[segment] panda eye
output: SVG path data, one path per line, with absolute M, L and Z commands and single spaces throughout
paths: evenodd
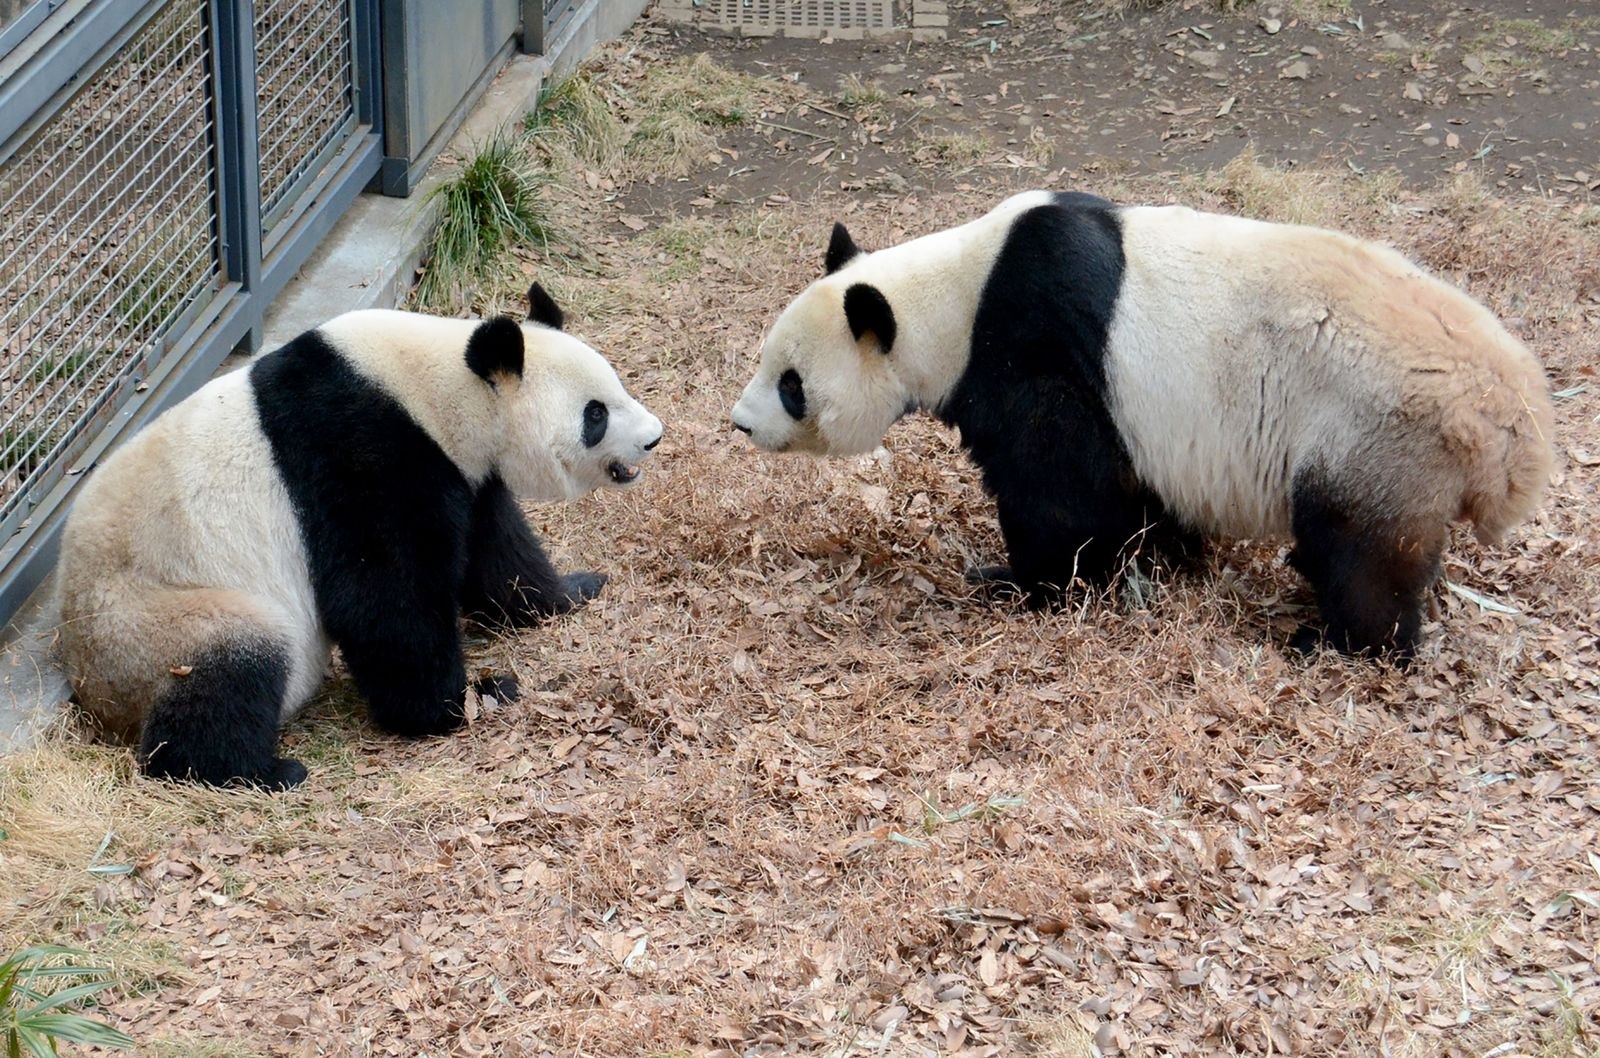
M 778 391 L 781 403 L 785 411 L 796 420 L 803 420 L 806 412 L 806 399 L 802 379 L 794 369 L 784 371 L 778 382 Z
M 608 424 L 609 412 L 607 406 L 601 401 L 591 399 L 586 406 L 583 414 L 582 441 L 585 447 L 592 448 L 604 438 Z

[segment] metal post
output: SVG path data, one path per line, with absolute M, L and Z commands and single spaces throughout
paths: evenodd
M 216 58 L 213 99 L 218 140 L 218 189 L 221 251 L 226 280 L 240 283 L 249 296 L 255 298 L 261 283 L 262 251 L 253 5 L 247 0 L 211 0 L 213 53 Z M 252 351 L 260 348 L 262 305 L 253 305 L 252 323 L 245 341 Z
M 521 49 L 524 54 L 544 54 L 546 49 L 545 32 L 546 28 L 544 0 L 520 0 L 522 24 Z

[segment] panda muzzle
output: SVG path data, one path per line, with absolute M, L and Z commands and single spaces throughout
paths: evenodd
M 641 469 L 638 465 L 626 463 L 620 460 L 612 459 L 606 467 L 609 478 L 616 484 L 627 484 L 637 479 L 641 473 Z

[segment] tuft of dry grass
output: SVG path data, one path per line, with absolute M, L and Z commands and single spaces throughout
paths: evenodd
M 981 134 L 949 131 L 945 132 L 920 132 L 913 153 L 914 159 L 923 164 L 943 166 L 958 169 L 971 167 L 983 159 L 992 149 L 989 140 Z
M 679 178 L 716 156 L 719 131 L 752 122 L 769 105 L 794 96 L 793 86 L 762 80 L 724 66 L 703 53 L 672 59 L 651 64 L 632 87 L 631 134 L 624 149 L 623 174 L 633 180 L 655 177 Z
M 591 75 L 580 71 L 542 92 L 535 108 L 524 120 L 525 130 L 536 137 L 541 146 L 561 152 L 554 165 L 558 171 L 571 170 L 573 161 L 607 172 L 617 167 L 629 132 L 618 114 L 617 102 L 607 96 Z
M 846 110 L 865 120 L 880 121 L 887 117 L 895 98 L 880 82 L 863 80 L 858 74 L 851 74 L 839 82 L 838 102 Z

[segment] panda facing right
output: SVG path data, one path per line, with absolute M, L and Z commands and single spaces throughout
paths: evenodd
M 1541 365 L 1484 307 L 1388 248 L 1323 229 L 1263 222 L 1178 207 L 1118 206 L 1088 194 L 1039 192 L 1018 194 L 968 223 L 874 252 L 862 252 L 842 225 L 835 225 L 822 276 L 785 308 L 762 343 L 759 368 L 732 411 L 732 423 L 762 449 L 838 455 L 868 453 L 900 416 L 922 408 L 956 429 L 995 500 L 1010 564 L 971 571 L 971 579 L 1019 588 L 1035 603 L 1051 599 L 1074 580 L 1104 582 L 1139 548 L 1192 554 L 1205 534 L 1294 537 L 1291 563 L 1312 582 L 1326 627 L 1297 634 L 1297 648 L 1325 640 L 1346 651 L 1391 650 L 1402 660 L 1416 647 L 1425 593 L 1437 577 L 1450 522 L 1470 521 L 1483 542 L 1495 540 L 1534 511 L 1552 469 L 1552 406 Z
M 600 591 L 604 575 L 557 573 L 514 499 L 557 501 L 632 483 L 663 434 L 660 421 L 629 395 L 602 355 L 563 331 L 563 313 L 536 283 L 525 324 L 502 315 L 482 322 L 384 310 L 350 312 L 209 383 L 161 415 L 92 472 L 67 519 L 59 575 L 62 651 L 78 704 L 108 732 L 137 742 L 141 767 L 152 776 L 284 788 L 305 779 L 303 765 L 277 755 L 278 729 L 318 690 L 335 643 L 377 724 L 400 735 L 438 735 L 462 725 L 467 684 L 459 626 L 462 614 L 499 626 L 525 626 L 581 605 Z

